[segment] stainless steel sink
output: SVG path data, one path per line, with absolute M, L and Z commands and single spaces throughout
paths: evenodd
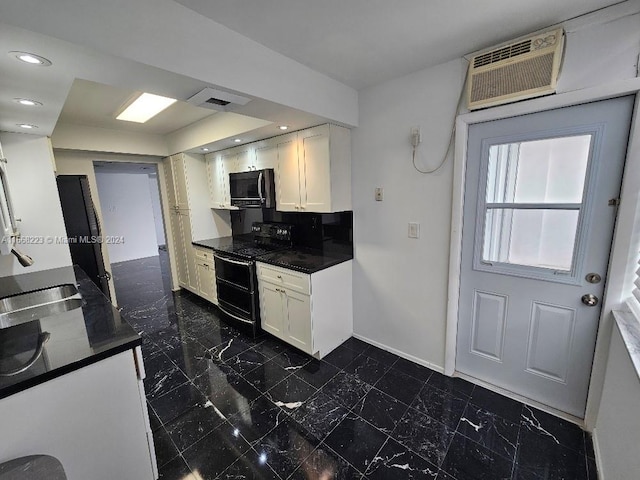
M 75 285 L 70 284 L 61 285 L 0 299 L 0 329 L 9 327 L 41 318 L 47 317 L 78 308 L 82 306 L 82 300 Z

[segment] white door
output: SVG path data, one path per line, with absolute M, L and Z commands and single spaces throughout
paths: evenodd
M 462 258 L 456 370 L 581 418 L 584 412 L 615 219 L 633 106 L 633 97 L 621 98 L 473 125 L 469 129 L 465 190 Z

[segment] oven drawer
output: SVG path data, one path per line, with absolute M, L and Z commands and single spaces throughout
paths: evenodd
M 311 291 L 310 286 L 310 275 L 283 268 L 257 262 L 257 274 L 259 279 L 279 285 L 306 295 L 310 295 Z
M 203 260 L 209 263 L 213 261 L 213 252 L 212 250 L 201 247 L 195 246 L 194 244 L 194 248 L 195 254 L 198 259 Z

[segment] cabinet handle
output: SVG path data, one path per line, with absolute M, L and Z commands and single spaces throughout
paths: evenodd
M 279 279 L 282 279 L 282 276 L 281 275 L 277 275 L 278 280 Z

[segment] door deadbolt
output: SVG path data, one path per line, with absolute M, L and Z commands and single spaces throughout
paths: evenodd
M 595 284 L 600 283 L 600 282 L 602 279 L 600 275 L 596 273 L 590 273 L 585 276 L 585 280 L 590 283 Z
M 595 295 L 591 294 L 586 294 L 581 297 L 581 299 L 582 303 L 588 306 L 592 307 L 597 305 L 599 301 L 598 299 Z

